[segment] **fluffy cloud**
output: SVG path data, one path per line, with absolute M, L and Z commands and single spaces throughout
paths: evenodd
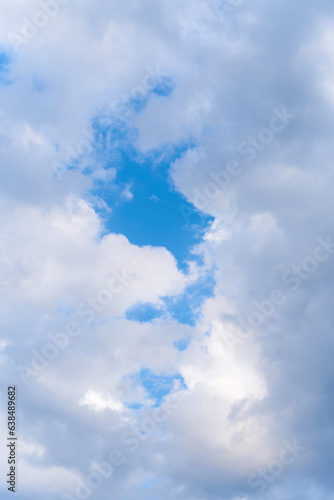
M 3 387 L 17 381 L 21 451 L 19 471 L 20 498 L 55 499 L 66 493 L 74 496 L 79 483 L 87 485 L 98 464 L 109 460 L 114 449 L 125 458 L 92 494 L 92 498 L 166 498 L 236 500 L 256 497 L 257 491 L 250 478 L 260 478 L 265 488 L 259 498 L 331 498 L 332 480 L 332 337 L 333 205 L 332 147 L 333 105 L 333 6 L 328 2 L 249 2 L 131 1 L 124 5 L 116 1 L 48 2 L 58 11 L 24 43 L 11 47 L 9 33 L 22 34 L 23 25 L 34 21 L 42 5 L 19 0 L 6 4 L 6 15 L 1 18 L 1 44 L 9 62 L 0 84 L 2 96 L 0 138 L 2 161 L 0 244 L 2 338 L 0 364 Z M 91 127 L 98 116 L 106 116 L 105 128 L 121 126 L 130 130 L 138 158 L 151 160 L 151 154 L 190 144 L 170 162 L 170 187 L 195 207 L 185 214 L 185 226 L 191 226 L 196 209 L 213 219 L 190 254 L 187 271 L 163 245 L 135 244 L 125 234 L 114 232 L 106 222 L 105 212 L 117 215 L 118 204 L 110 201 L 122 169 L 117 134 Z M 203 298 L 194 326 L 187 325 L 170 312 L 168 299 L 180 302 L 187 288 L 210 271 L 215 280 L 212 296 Z M 144 367 L 159 377 L 182 377 L 182 385 L 174 381 L 172 398 L 165 395 L 160 414 L 149 389 L 135 377 Z M 148 304 L 162 313 L 150 322 L 127 317 L 128 312 L 140 304 Z M 274 475 L 285 445 L 296 441 L 303 451 Z M 128 178 L 118 202 L 130 205 L 136 197 L 136 184 Z M 67 164 L 70 170 L 63 179 L 57 178 L 53 162 Z M 35 370 L 26 386 L 20 377 L 18 365 Z M 171 84 L 167 93 L 149 85 L 162 80 Z M 99 149 L 99 135 L 109 137 L 108 150 Z M 177 342 L 186 338 L 189 344 L 183 351 L 176 348 Z M 79 334 L 67 334 L 74 322 Z M 5 429 L 5 414 L 0 419 Z

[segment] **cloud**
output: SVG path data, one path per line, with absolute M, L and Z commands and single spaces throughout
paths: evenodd
M 92 498 L 146 499 L 229 500 L 256 498 L 256 492 L 248 480 L 270 470 L 286 443 L 296 442 L 306 450 L 277 477 L 270 473 L 262 498 L 332 498 L 332 346 L 333 207 L 332 144 L 333 112 L 333 5 L 327 0 L 316 6 L 313 1 L 225 2 L 231 8 L 222 16 L 223 5 L 213 1 L 130 1 L 126 5 L 115 1 L 59 2 L 59 11 L 25 43 L 13 48 L 8 33 L 21 33 L 22 23 L 33 22 L 42 5 L 18 0 L 6 3 L 6 15 L 1 17 L 1 110 L 0 147 L 2 159 L 0 245 L 2 341 L 0 362 L 2 385 L 17 383 L 21 452 L 19 472 L 20 498 L 54 499 L 74 492 L 115 449 L 125 460 L 92 494 Z M 38 368 L 26 387 L 17 370 L 19 366 Z M 164 421 L 158 422 L 162 405 L 177 402 Z M 63 178 L 57 178 L 54 162 L 67 168 Z M 69 335 L 74 321 L 80 334 Z M 0 421 L 6 429 L 6 416 L 2 411 Z M 153 391 L 152 380 L 162 392 Z M 276 300 L 280 291 L 285 301 Z

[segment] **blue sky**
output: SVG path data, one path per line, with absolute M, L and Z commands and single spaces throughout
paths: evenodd
M 333 459 L 333 281 L 334 261 L 332 131 L 334 124 L 334 9 L 332 1 L 245 0 L 221 2 L 214 0 L 151 0 L 120 2 L 113 0 L 47 0 L 35 4 L 26 0 L 4 0 L 4 14 L 0 20 L 0 141 L 1 163 L 0 204 L 0 323 L 1 428 L 7 433 L 7 386 L 17 386 L 18 451 L 16 497 L 20 500 L 135 500 L 334 500 Z M 0 447 L 1 470 L 7 472 L 8 458 L 6 447 Z M 10 496 L 4 473 L 0 482 L 1 499 Z
M 140 384 L 145 389 L 148 399 L 152 400 L 155 406 L 159 406 L 162 404 L 164 396 L 172 392 L 174 392 L 175 388 L 180 389 L 186 389 L 183 377 L 179 374 L 166 375 L 164 374 L 155 374 L 146 368 L 142 368 L 140 372 L 132 376 L 131 379 L 134 384 Z
M 193 247 L 200 240 L 202 235 L 212 218 L 200 212 L 179 193 L 175 189 L 170 174 L 170 165 L 195 146 L 194 140 L 178 144 L 167 144 L 155 150 L 149 151 L 145 154 L 140 153 L 136 147 L 137 130 L 128 128 L 124 122 L 115 119 L 109 126 L 101 127 L 97 121 L 93 128 L 96 139 L 95 146 L 98 158 L 102 158 L 106 168 L 117 168 L 116 178 L 109 186 L 103 182 L 98 182 L 92 194 L 103 200 L 111 209 L 111 213 L 106 216 L 106 227 L 108 231 L 124 234 L 133 243 L 140 246 L 146 245 L 163 246 L 172 252 L 181 268 L 186 269 L 186 260 L 190 258 L 190 254 Z M 131 199 L 121 195 L 128 189 L 131 194 Z M 184 215 L 189 211 L 192 215 L 186 221 Z
M 11 60 L 9 55 L 6 51 L 2 52 L 0 50 L 0 83 L 3 84 L 8 84 L 7 76 L 10 70 L 10 66 Z

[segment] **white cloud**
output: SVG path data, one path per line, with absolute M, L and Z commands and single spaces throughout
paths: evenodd
M 100 394 L 93 391 L 89 391 L 84 395 L 83 400 L 79 401 L 79 405 L 86 405 L 93 408 L 94 410 L 98 412 L 108 408 L 112 410 L 119 411 L 123 409 L 123 406 L 121 402 L 115 400 L 109 396 Z
M 312 2 L 245 2 L 219 22 L 210 2 L 170 1 L 117 2 L 104 0 L 81 2 L 72 0 L 17 54 L 12 54 L 10 85 L 2 85 L 0 141 L 2 160 L 0 243 L 2 302 L 1 376 L 4 386 L 17 379 L 16 364 L 31 362 L 31 348 L 41 351 L 51 333 L 62 332 L 66 322 L 77 317 L 76 308 L 105 290 L 114 272 L 124 270 L 131 278 L 129 285 L 99 312 L 90 326 L 80 317 L 81 333 L 45 369 L 29 388 L 21 387 L 20 420 L 23 458 L 20 470 L 23 496 L 53 500 L 72 488 L 79 476 L 83 477 L 93 461 L 100 460 L 118 443 L 122 431 L 142 417 L 152 403 L 142 386 L 132 384 L 129 377 L 145 366 L 158 374 L 179 372 L 188 387 L 177 392 L 178 407 L 164 426 L 164 438 L 143 440 L 136 456 L 130 456 L 112 480 L 98 491 L 99 498 L 132 498 L 127 486 L 142 488 L 143 478 L 160 474 L 168 480 L 156 494 L 140 489 L 144 498 L 219 499 L 234 499 L 246 489 L 248 475 L 274 460 L 282 440 L 297 437 L 310 451 L 269 492 L 276 499 L 302 494 L 304 499 L 329 498 L 332 485 L 332 401 L 332 258 L 301 283 L 299 291 L 256 329 L 250 338 L 229 352 L 223 336 L 236 333 L 245 317 L 277 287 L 287 292 L 282 274 L 311 256 L 318 238 L 332 234 L 333 182 L 332 170 L 333 76 L 332 5 L 326 1 L 315 7 Z M 117 159 L 106 158 L 112 168 L 103 170 L 104 162 L 85 156 L 81 166 L 92 168 L 91 176 L 71 172 L 62 184 L 53 176 L 52 161 L 65 162 L 70 148 L 77 149 L 97 112 L 109 112 L 115 100 L 126 98 L 146 80 L 148 67 L 159 68 L 176 86 L 169 97 L 151 97 L 142 112 L 124 118 L 139 131 L 136 146 L 142 151 L 168 143 L 192 139 L 195 146 L 172 165 L 170 172 L 175 188 L 193 204 L 215 218 L 195 251 L 204 258 L 203 269 L 214 269 L 216 283 L 213 296 L 205 301 L 195 327 L 181 324 L 167 316 L 146 324 L 125 319 L 125 312 L 140 302 L 164 308 L 163 296 L 178 297 L 202 272 L 194 263 L 188 276 L 181 272 L 173 255 L 166 248 L 134 245 L 122 234 L 108 233 L 99 214 L 106 204 L 88 194 L 93 181 L 111 185 L 117 177 Z M 274 108 L 285 108 L 297 117 L 265 147 L 261 143 L 253 163 L 237 149 L 269 124 Z M 39 6 L 27 1 L 6 2 L 6 13 L 0 20 L 2 47 L 8 48 L 8 32 L 21 29 L 22 17 L 32 18 Z M 242 168 L 216 196 L 203 198 L 204 188 L 233 160 Z M 125 407 L 127 402 L 144 403 L 147 407 L 137 416 Z M 173 342 L 189 336 L 192 344 L 182 352 L 175 349 Z M 127 184 L 122 196 L 129 200 L 133 197 L 132 184 Z

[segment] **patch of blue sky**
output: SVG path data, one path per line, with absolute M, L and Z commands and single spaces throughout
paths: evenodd
M 12 61 L 11 56 L 10 58 L 9 54 L 4 51 L 0 51 L 0 83 L 3 84 L 8 85 L 13 82 L 12 81 L 8 79 L 8 77 L 10 69 L 10 65 Z
M 141 323 L 150 322 L 158 318 L 165 316 L 166 313 L 164 309 L 157 309 L 154 305 L 145 303 L 143 304 L 139 304 L 129 310 L 126 314 L 126 318 L 131 321 L 136 321 Z
M 187 266 L 186 261 L 194 258 L 190 252 L 194 245 L 199 242 L 205 230 L 213 219 L 194 209 L 174 187 L 170 177 L 170 165 L 188 150 L 196 146 L 196 142 L 191 137 L 188 141 L 175 144 L 166 144 L 145 154 L 141 153 L 136 146 L 138 131 L 128 126 L 124 121 L 117 119 L 106 125 L 104 117 L 94 120 L 93 127 L 96 146 L 94 152 L 95 160 L 99 165 L 103 164 L 106 169 L 115 168 L 117 172 L 116 179 L 111 182 L 97 180 L 90 194 L 103 200 L 112 211 L 104 215 L 107 231 L 123 234 L 134 244 L 141 246 L 147 245 L 162 246 L 171 251 L 177 260 L 180 268 L 186 272 Z M 186 221 L 180 206 L 185 207 L 191 214 L 191 221 Z M 93 171 L 87 170 L 88 176 Z
M 194 326 L 200 315 L 201 307 L 205 300 L 213 296 L 215 283 L 214 273 L 210 272 L 185 289 L 184 294 L 175 296 L 161 298 L 166 306 L 162 308 L 156 308 L 153 304 L 145 303 L 138 304 L 126 313 L 126 319 L 133 321 L 137 321 L 141 323 L 151 322 L 158 318 L 166 317 L 168 315 L 179 323 Z M 188 338 L 175 345 L 178 350 L 182 351 L 187 347 L 190 341 Z
M 149 399 L 154 401 L 154 406 L 159 406 L 163 403 L 163 398 L 174 391 L 185 389 L 187 388 L 183 378 L 179 373 L 177 373 L 170 375 L 157 375 L 147 368 L 142 368 L 139 372 L 134 375 L 130 376 L 133 382 L 140 385 L 144 388 Z
M 187 348 L 191 343 L 191 339 L 189 337 L 185 337 L 181 339 L 178 339 L 180 340 L 174 342 L 173 344 L 177 350 L 182 351 L 186 350 Z
M 0 69 L 2 72 L 4 67 L 5 69 L 9 64 L 10 60 L 9 55 L 5 52 L 0 52 Z
M 172 92 L 175 87 L 173 80 L 166 76 L 162 76 L 164 77 L 161 77 L 159 82 L 157 82 L 156 86 L 152 89 L 152 93 L 161 96 L 168 97 Z
M 124 405 L 125 406 L 129 409 L 134 410 L 140 410 L 144 405 L 140 403 L 131 403 L 125 402 Z
M 201 307 L 205 300 L 206 300 L 214 295 L 215 277 L 212 271 L 205 276 L 201 278 L 195 283 L 191 285 L 186 289 L 185 293 L 181 296 L 165 297 L 164 301 L 170 315 L 181 324 L 186 324 L 194 327 L 201 313 Z
M 139 112 L 143 110 L 152 96 L 156 95 L 162 97 L 168 97 L 172 92 L 174 88 L 174 84 L 172 80 L 166 76 L 161 76 L 152 88 L 146 91 L 143 87 L 144 92 L 131 94 L 131 95 L 125 104 L 135 112 Z

